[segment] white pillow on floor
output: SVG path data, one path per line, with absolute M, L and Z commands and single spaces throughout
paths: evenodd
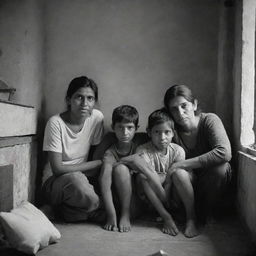
M 61 237 L 60 233 L 52 223 L 48 219 L 42 212 L 29 202 L 24 202 L 18 207 L 14 209 L 10 212 L 0 212 L 0 220 L 6 237 L 10 245 L 14 248 L 20 251 L 30 254 L 35 254 L 40 249 L 47 247 L 49 244 L 57 242 Z

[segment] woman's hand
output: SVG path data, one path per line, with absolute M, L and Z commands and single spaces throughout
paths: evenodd
M 185 161 L 178 161 L 180 162 L 175 162 L 171 165 L 171 169 L 180 169 L 178 168 L 182 169 L 185 169 L 184 162 Z
M 172 164 L 168 172 L 172 173 L 173 172 L 177 169 L 184 169 L 189 172 L 193 170 L 194 169 L 200 168 L 202 167 L 198 157 L 196 157 L 194 158 L 188 159 L 175 162 Z

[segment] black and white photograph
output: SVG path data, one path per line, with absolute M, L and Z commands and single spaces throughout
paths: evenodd
M 256 0 L 0 0 L 0 256 L 256 256 L 256 52 Z

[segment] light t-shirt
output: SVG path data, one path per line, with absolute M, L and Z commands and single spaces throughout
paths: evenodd
M 43 151 L 50 151 L 60 153 L 62 154 L 62 164 L 78 164 L 82 162 L 87 160 L 90 148 L 91 145 L 95 145 L 99 144 L 102 138 L 104 132 L 103 119 L 104 119 L 103 115 L 99 110 L 93 109 L 91 116 L 87 118 L 84 123 L 83 128 L 77 133 L 73 132 L 65 123 L 62 119 L 59 114 L 51 117 L 48 121 L 45 130 L 43 146 Z M 52 171 L 48 160 L 48 162 L 45 167 L 43 177 L 43 183 L 52 175 Z
M 147 163 L 150 164 L 158 175 L 162 176 L 166 175 L 168 170 L 174 162 L 185 160 L 185 152 L 182 147 L 176 144 L 172 143 L 171 142 L 167 148 L 167 153 L 165 154 L 160 154 L 151 141 L 142 145 L 137 148 L 136 153 L 137 153 L 144 158 Z

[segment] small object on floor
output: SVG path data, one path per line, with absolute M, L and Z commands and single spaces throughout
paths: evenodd
M 158 216 L 157 218 L 156 216 L 156 222 L 163 222 L 163 221 L 162 217 Z
M 162 250 L 159 251 L 153 254 L 147 255 L 150 256 L 168 256 L 168 254 Z

